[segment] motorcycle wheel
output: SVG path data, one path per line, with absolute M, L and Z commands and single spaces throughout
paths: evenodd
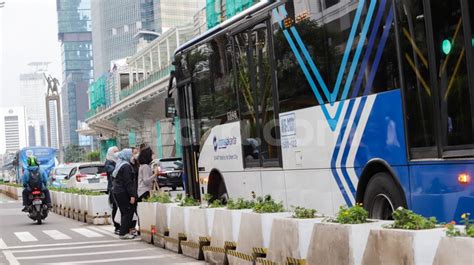
M 41 225 L 42 224 L 42 220 L 43 219 L 39 218 L 36 220 L 38 225 Z

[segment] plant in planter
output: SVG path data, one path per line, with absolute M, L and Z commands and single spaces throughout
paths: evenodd
M 394 220 L 393 224 L 385 225 L 380 229 L 375 229 L 370 232 L 366 250 L 363 257 L 363 263 L 372 264 L 383 264 L 402 259 L 408 264 L 432 264 L 438 245 L 443 234 L 443 230 L 437 226 L 437 220 L 433 217 L 427 218 L 413 212 L 413 211 L 400 207 L 392 213 Z
M 382 226 L 383 222 L 372 221 L 368 219 L 368 213 L 361 204 L 356 204 L 352 207 L 340 206 L 335 218 L 326 218 L 323 222 L 314 224 L 307 257 L 307 264 L 363 264 L 361 260 L 366 246 L 370 230 L 374 228 L 378 228 Z
M 153 243 L 157 246 L 163 248 L 165 247 L 165 237 L 169 236 L 169 229 L 171 222 L 171 208 L 177 205 L 169 193 L 161 192 L 156 196 L 149 198 L 157 202 L 156 207 L 156 213 L 155 230 L 153 234 Z
M 290 218 L 275 218 L 273 221 L 270 239 L 266 260 L 278 264 L 306 264 L 307 253 L 310 242 L 311 235 L 315 223 L 319 223 L 323 221 L 323 218 L 316 216 L 318 210 L 301 207 L 296 207 L 292 206 L 293 213 Z M 261 263 L 268 264 L 257 259 L 257 264 Z
M 248 213 L 243 213 L 241 219 L 236 251 L 229 251 L 229 261 L 232 265 L 233 263 L 246 264 L 251 264 L 256 257 L 265 257 L 264 249 L 268 248 L 270 243 L 270 239 L 273 221 L 279 217 L 290 217 L 289 213 L 285 211 L 284 207 L 282 202 L 276 202 L 270 195 L 266 195 L 263 197 L 257 197 L 253 203 L 252 212 Z
M 189 196 L 184 197 L 180 196 L 177 196 L 178 203 L 178 207 L 171 207 L 171 219 L 174 221 L 170 223 L 169 236 L 165 238 L 166 241 L 165 246 L 167 249 L 175 252 L 182 253 L 181 245 L 181 241 L 185 241 L 187 239 L 186 236 L 189 230 L 190 218 L 190 211 L 193 207 L 196 208 L 200 205 L 200 202 Z
M 242 198 L 239 198 L 235 200 L 233 199 L 229 199 L 227 203 L 227 209 L 232 210 L 236 210 L 251 209 L 254 207 L 255 203 L 255 201 L 251 200 L 246 200 Z
M 199 206 L 200 204 L 201 203 L 193 198 L 194 197 L 187 196 L 185 198 L 180 201 L 179 206 L 184 207 L 186 207 Z
M 472 255 L 472 251 L 474 248 L 474 220 L 471 219 L 469 213 L 464 213 L 461 217 L 463 226 L 455 226 L 455 222 L 452 222 L 446 225 L 446 236 L 442 238 L 437 248 L 433 264 L 435 265 L 452 264 L 474 264 L 474 255 Z M 453 253 L 457 253 L 454 256 Z

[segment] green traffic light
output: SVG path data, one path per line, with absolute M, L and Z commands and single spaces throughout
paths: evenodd
M 451 52 L 452 48 L 452 44 L 450 40 L 449 39 L 445 39 L 444 41 L 443 39 L 442 45 L 442 49 L 444 54 L 447 55 Z

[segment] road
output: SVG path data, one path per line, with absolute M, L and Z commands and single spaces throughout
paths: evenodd
M 114 235 L 112 226 L 92 226 L 51 213 L 42 225 L 37 225 L 30 220 L 25 213 L 21 212 L 21 203 L 13 200 L 0 193 L 0 264 L 125 264 L 185 264 L 200 265 L 205 264 L 168 251 L 157 248 L 138 239 L 125 241 L 118 239 L 118 236 Z

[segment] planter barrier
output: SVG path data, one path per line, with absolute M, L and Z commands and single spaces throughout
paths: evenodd
M 169 228 L 171 221 L 171 211 L 172 207 L 177 207 L 178 203 L 157 203 L 156 207 L 156 211 L 155 232 L 153 235 L 153 241 L 154 245 L 161 248 L 165 248 L 165 237 L 169 237 Z
M 110 224 L 111 210 L 108 199 L 108 195 L 99 195 L 97 196 L 87 196 L 87 212 L 86 219 L 87 223 L 92 224 L 99 225 Z
M 439 244 L 435 255 L 433 264 L 436 265 L 466 264 L 474 264 L 474 256 L 473 252 L 474 248 L 474 238 L 462 237 L 446 237 L 446 236 L 441 239 Z
M 180 243 L 184 255 L 190 257 L 200 260 L 204 260 L 204 254 L 202 248 L 210 245 L 210 238 L 214 220 L 214 216 L 216 209 L 212 208 L 200 208 L 194 209 L 194 208 L 190 210 L 190 221 L 188 225 L 189 229 L 187 233 L 187 240 Z
M 79 204 L 80 208 L 78 221 L 85 222 L 86 222 L 86 218 L 88 206 L 88 196 L 86 195 L 79 195 L 79 199 L 80 203 Z
M 265 257 L 270 243 L 270 238 L 273 219 L 281 217 L 279 218 L 289 217 L 290 213 L 286 212 L 280 213 L 262 213 L 264 214 L 250 212 L 252 213 L 243 213 L 240 225 L 237 246 L 236 250 L 228 250 L 227 257 L 230 264 L 253 264 L 256 258 Z
M 77 194 L 72 194 L 71 201 L 72 216 L 74 220 L 79 220 L 79 213 L 80 209 L 79 202 L 80 204 L 79 195 Z
M 348 224 L 326 223 L 318 223 L 314 224 L 313 230 L 307 257 L 307 264 L 322 265 L 332 264 L 337 265 L 357 265 L 361 264 L 363 254 L 366 247 L 369 234 L 371 229 L 381 228 L 381 226 L 389 222 L 377 221 L 368 223 L 362 224 Z
M 266 259 L 258 259 L 256 263 L 259 264 L 298 264 L 305 263 L 306 261 L 311 236 L 314 224 L 323 222 L 323 218 L 302 219 L 288 218 L 277 218 L 273 221 L 271 233 L 271 239 Z
M 242 218 L 241 219 L 243 213 L 251 213 L 253 210 L 238 210 L 216 209 L 214 216 L 213 226 L 211 232 L 210 246 L 203 247 L 204 257 L 207 263 L 216 264 L 223 264 L 227 263 L 227 252 L 231 250 L 236 250 L 239 233 L 240 225 Z
M 140 223 L 140 231 L 141 239 L 146 242 L 149 243 L 153 243 L 152 230 L 152 226 L 155 226 L 156 220 L 156 207 L 157 203 L 155 202 L 139 202 L 138 205 L 137 211 Z
M 437 229 L 415 230 L 387 229 L 373 229 L 370 233 L 365 252 L 363 256 L 362 264 L 393 264 L 403 260 L 405 264 L 417 264 L 421 265 L 428 264 L 433 264 L 434 259 L 438 245 L 445 232 L 442 228 Z M 472 248 L 470 252 L 472 256 Z M 460 264 L 458 263 L 450 263 L 453 264 Z
M 176 206 L 171 208 L 171 218 L 172 222 L 169 224 L 170 226 L 169 236 L 165 237 L 165 248 L 172 251 L 177 253 L 182 254 L 181 241 L 186 241 L 187 237 L 187 233 L 189 230 L 189 224 L 190 210 L 194 208 L 199 208 L 197 207 L 184 207 Z

